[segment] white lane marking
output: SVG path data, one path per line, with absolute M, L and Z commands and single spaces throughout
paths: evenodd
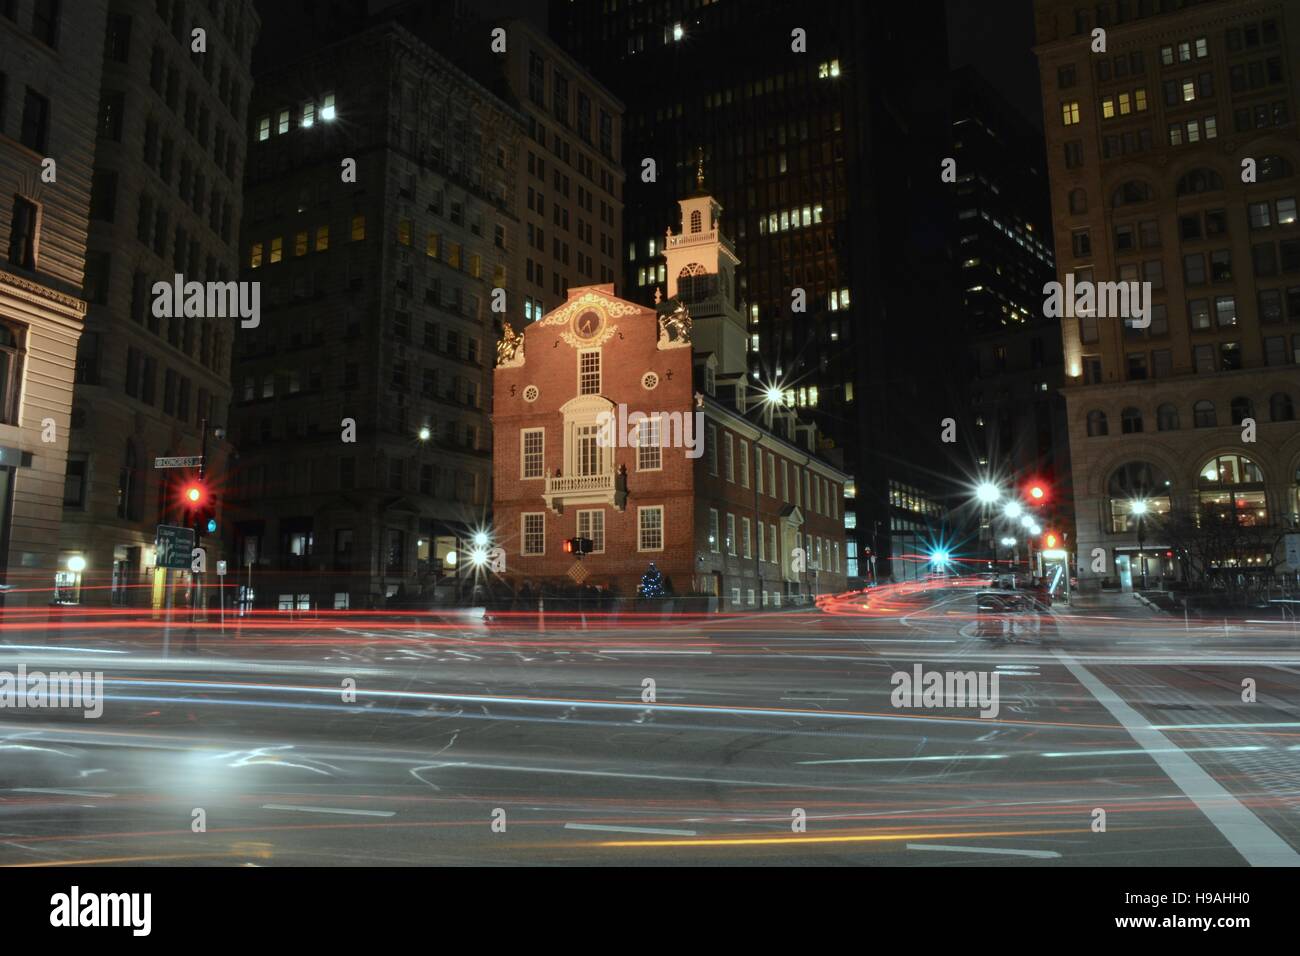
M 607 654 L 648 655 L 675 655 L 679 656 L 690 655 L 711 655 L 713 651 L 703 650 L 634 650 L 612 649 L 599 649 L 596 653 Z
M 924 761 L 1000 760 L 1008 758 L 1006 754 L 992 754 L 990 755 L 937 755 L 906 757 L 872 758 L 858 758 L 800 761 L 800 765 L 858 764 L 875 763 L 904 763 Z
M 697 832 L 692 830 L 623 826 L 588 824 L 574 823 L 570 822 L 565 824 L 565 829 L 611 832 L 687 836 L 696 836 Z
M 35 793 L 89 797 L 94 797 L 105 798 L 115 796 L 110 793 L 68 789 L 40 788 L 16 788 L 11 792 L 26 793 Z
M 348 809 L 295 805 L 263 804 L 261 809 L 309 812 L 378 817 L 391 817 L 396 815 L 394 811 L 383 811 Z
M 979 847 L 954 845 L 907 843 L 906 848 L 912 850 L 935 851 L 942 851 L 1021 856 L 1046 859 L 1051 858 L 1061 858 L 1061 853 L 1054 851 Z
M 1171 780 L 1199 809 L 1251 866 L 1300 866 L 1300 855 L 1218 782 L 1189 755 L 1174 747 L 1169 739 L 1156 730 L 1115 692 L 1068 654 L 1056 649 L 1054 654 L 1086 689 L 1100 702 Z

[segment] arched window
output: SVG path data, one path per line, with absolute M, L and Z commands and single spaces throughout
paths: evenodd
M 1180 429 L 1179 413 L 1176 406 L 1172 404 L 1167 403 L 1159 406 L 1157 413 L 1157 423 L 1159 431 L 1171 431 Z
M 1238 425 L 1242 424 L 1243 420 L 1247 418 L 1254 418 L 1253 405 L 1252 401 L 1248 397 L 1238 396 L 1232 399 L 1230 405 L 1230 412 L 1233 424 Z
M 1122 434 L 1130 434 L 1141 433 L 1143 430 L 1143 420 L 1141 411 L 1134 407 L 1125 407 L 1121 413 Z
M 698 210 L 696 210 L 691 213 L 690 220 L 690 233 L 700 233 L 702 230 L 702 213 Z
M 1273 422 L 1291 421 L 1295 420 L 1294 406 L 1292 398 L 1289 394 L 1279 392 L 1272 395 L 1269 400 L 1270 418 Z
M 1198 168 L 1189 171 L 1178 180 L 1176 187 L 1176 194 L 1180 196 L 1205 192 L 1222 190 L 1224 186 L 1222 178 L 1216 171 L 1208 168 Z
M 1169 513 L 1170 507 L 1170 483 L 1166 476 L 1153 464 L 1143 461 L 1131 461 L 1122 465 L 1113 472 L 1108 480 L 1107 487 L 1111 519 L 1111 530 L 1115 532 L 1127 532 L 1135 529 L 1137 516 L 1140 511 L 1146 520 Z
M 1217 417 L 1214 403 L 1208 400 L 1200 400 L 1193 405 L 1194 421 L 1194 427 L 1200 428 L 1207 427 L 1215 427 L 1217 423 Z
M 1285 157 L 1278 155 L 1268 155 L 1259 159 L 1257 166 L 1257 181 L 1264 182 L 1275 179 L 1288 178 L 1293 175 L 1292 165 Z
M 1263 473 L 1255 462 L 1243 455 L 1229 454 L 1213 457 L 1199 469 L 1198 478 L 1201 527 L 1217 524 L 1248 526 L 1261 525 L 1267 523 L 1267 509 Z
M 678 276 L 678 296 L 684 303 L 696 302 L 709 296 L 711 289 L 710 278 L 707 274 L 704 266 L 698 263 L 691 263 L 682 269 Z
M 1108 426 L 1106 414 L 1099 410 L 1093 410 L 1088 413 L 1087 418 L 1087 433 L 1089 437 L 1095 437 L 1106 436 L 1108 433 Z
M 1085 190 L 1080 188 L 1070 191 L 1068 199 L 1070 212 L 1074 214 L 1086 213 L 1088 209 L 1087 195 Z
M 1112 198 L 1112 206 L 1119 206 L 1150 201 L 1153 197 L 1152 191 L 1148 183 L 1138 180 L 1130 180 L 1121 184 L 1114 192 Z

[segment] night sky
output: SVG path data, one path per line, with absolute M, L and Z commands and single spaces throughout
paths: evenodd
M 1032 0 L 947 0 L 950 61 L 953 68 L 971 64 L 1037 128 L 1042 126 L 1041 100 L 1037 60 L 1032 50 L 1034 39 Z

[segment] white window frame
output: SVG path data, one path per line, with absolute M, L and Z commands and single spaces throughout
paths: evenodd
M 730 483 L 735 483 L 734 439 L 732 433 L 728 432 L 724 436 L 724 464 L 726 476 L 726 480 Z
M 603 509 L 582 509 L 576 511 L 576 525 L 578 537 L 589 537 L 593 543 L 593 553 L 602 555 L 605 551 L 605 513 Z M 598 529 L 593 528 L 592 519 L 593 515 L 598 517 Z
M 523 512 L 520 516 L 520 556 L 544 556 L 546 552 L 546 512 Z M 541 551 L 528 551 L 528 518 L 541 518 Z
M 705 430 L 707 467 L 709 475 L 715 477 L 719 475 L 717 441 L 718 441 L 717 426 L 709 422 Z
M 656 414 L 639 421 L 635 429 L 637 452 L 637 471 L 661 471 L 663 458 L 662 451 L 662 423 Z M 646 464 L 647 456 L 652 463 Z M 648 441 L 643 442 L 643 437 L 648 438 Z
M 520 430 L 520 480 L 532 480 L 545 479 L 545 428 L 528 428 Z M 529 435 L 541 435 L 541 446 L 539 450 L 540 459 L 538 465 L 538 473 L 534 475 L 528 474 L 527 462 L 528 458 L 527 447 L 527 440 Z
M 739 442 L 740 482 L 742 487 L 748 489 L 750 486 L 750 444 L 742 438 Z
M 743 555 L 746 559 L 751 559 L 753 555 L 752 548 L 752 530 L 751 519 L 747 517 L 743 517 L 741 523 L 741 536 Z
M 663 552 L 666 536 L 665 517 L 664 519 L 665 510 L 663 505 L 637 507 L 637 548 L 638 552 Z M 644 515 L 649 512 L 658 512 L 658 530 L 660 541 L 658 547 L 644 547 L 644 537 L 646 530 L 644 522 Z
M 716 554 L 721 553 L 721 540 L 720 519 L 719 510 L 712 508 L 709 511 L 709 521 L 708 534 L 710 538 L 709 545 L 710 552 Z
M 603 381 L 603 361 L 600 348 L 594 349 L 583 349 L 578 351 L 577 372 L 577 395 L 602 395 Z M 583 365 L 585 358 L 595 355 L 596 365 L 595 371 L 596 387 L 594 391 L 586 391 L 583 386 L 584 374 Z
M 728 513 L 726 516 L 726 553 L 730 556 L 737 556 L 736 518 L 734 514 Z
M 755 470 L 755 474 L 754 478 L 756 491 L 759 495 L 764 493 L 764 476 L 763 472 L 764 460 L 764 453 L 762 448 L 756 445 L 754 450 Z
M 765 525 L 760 519 L 757 523 L 757 535 L 758 557 L 760 562 L 766 562 L 766 550 L 765 541 L 766 537 L 765 530 Z

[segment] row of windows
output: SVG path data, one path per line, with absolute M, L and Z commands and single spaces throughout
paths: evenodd
M 838 518 L 842 490 L 838 484 L 799 466 L 782 457 L 780 461 L 781 487 L 780 499 L 802 508 L 834 518 Z M 722 474 L 728 482 L 736 483 L 738 470 L 741 487 L 749 488 L 752 477 L 757 493 L 777 498 L 776 467 L 777 455 L 770 451 L 766 452 L 766 468 L 763 467 L 763 449 L 755 449 L 752 467 L 750 456 L 750 443 L 743 439 L 738 439 L 730 432 L 724 432 L 722 447 Z M 708 472 L 711 476 L 719 477 L 718 427 L 710 422 L 705 429 L 705 455 Z M 739 469 L 736 462 L 735 449 L 739 441 Z M 793 498 L 790 492 L 793 483 Z
M 256 139 L 259 143 L 267 141 L 273 132 L 277 135 L 286 135 L 295 127 L 305 129 L 314 127 L 318 119 L 322 122 L 333 122 L 337 117 L 335 94 L 330 91 L 319 97 L 308 99 L 295 106 L 284 106 L 271 113 L 260 116 L 256 121 Z
M 637 551 L 642 552 L 664 551 L 665 533 L 664 506 L 638 506 L 637 511 Z M 546 554 L 546 512 L 524 512 L 520 518 L 520 554 L 526 556 L 542 556 Z M 604 552 L 604 516 L 603 511 L 578 511 L 578 535 L 592 538 L 595 549 Z
M 740 517 L 740 536 L 737 538 L 737 516 L 727 512 L 725 540 L 721 533 L 719 510 L 709 509 L 708 543 L 710 552 L 716 554 L 725 553 L 730 557 L 754 558 L 752 531 L 754 527 L 749 517 Z M 794 548 L 807 548 L 807 567 L 811 570 L 825 570 L 837 573 L 842 571 L 839 542 L 797 531 L 794 537 Z M 758 561 L 783 564 L 784 559 L 781 551 L 778 524 L 756 521 Z
M 211 396 L 207 389 L 199 388 L 197 394 L 197 405 L 191 415 L 191 401 L 192 385 L 190 377 L 181 375 L 171 368 L 164 370 L 161 408 L 164 414 L 171 415 L 184 423 L 199 423 L 210 417 L 213 410 Z M 155 357 L 133 346 L 128 346 L 124 390 L 126 394 L 150 406 L 158 405 L 157 384 L 158 361 Z
M 1279 391 L 1270 396 L 1268 405 L 1271 422 L 1290 422 L 1295 420 L 1295 404 L 1291 395 Z M 1192 404 L 1192 421 L 1195 428 L 1212 428 L 1218 426 L 1218 414 L 1214 401 L 1200 400 Z M 1159 405 L 1156 414 L 1157 431 L 1178 431 L 1181 426 L 1180 411 L 1172 402 Z M 1250 397 L 1238 396 L 1230 401 L 1229 408 L 1233 426 L 1239 426 L 1247 419 L 1256 420 L 1254 404 Z M 1137 407 L 1125 407 L 1120 414 L 1121 430 L 1123 434 L 1137 434 L 1144 432 L 1144 414 Z M 1109 435 L 1109 422 L 1105 411 L 1092 410 L 1085 416 L 1088 437 L 1100 437 Z

